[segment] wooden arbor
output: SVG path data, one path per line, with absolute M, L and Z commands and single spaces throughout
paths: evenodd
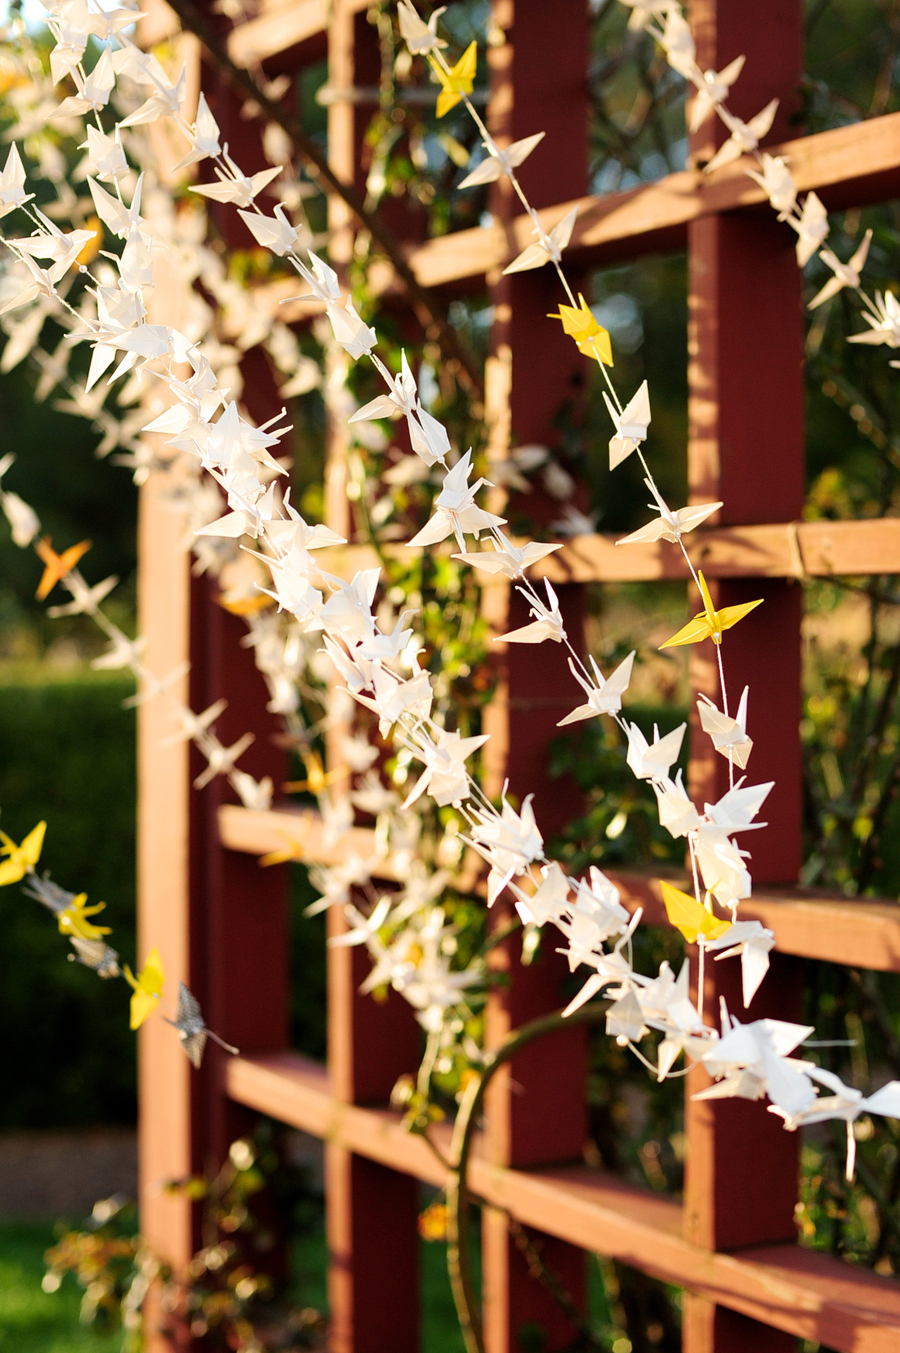
M 792 891 L 800 857 L 799 576 L 900 572 L 900 522 L 798 524 L 803 500 L 802 341 L 800 286 L 788 228 L 779 226 L 739 164 L 705 178 L 692 170 L 612 198 L 584 198 L 583 142 L 587 7 L 583 0 L 553 0 L 554 28 L 566 37 L 547 61 L 546 6 L 537 0 L 495 0 L 494 21 L 504 40 L 490 48 L 493 129 L 507 139 L 544 128 L 555 151 L 523 176 L 549 227 L 580 199 L 570 264 L 586 268 L 658 250 L 688 248 L 690 260 L 690 478 L 692 494 L 724 499 L 721 524 L 697 534 L 691 547 L 725 602 L 765 594 L 766 626 L 738 629 L 729 647 L 731 681 L 766 690 L 768 717 L 754 724 L 756 776 L 775 779 L 771 828 L 754 842 L 754 877 L 764 886 L 742 911 L 775 928 L 780 955 L 753 1011 L 790 1017 L 795 1011 L 794 955 L 884 970 L 900 970 L 900 906 L 807 899 Z M 407 1010 L 394 998 L 378 1008 L 355 994 L 367 964 L 356 949 L 329 953 L 329 1065 L 322 1068 L 287 1051 L 285 882 L 276 870 L 260 874 L 252 857 L 302 834 L 308 859 L 330 857 L 313 815 L 288 810 L 254 813 L 225 802 L 216 786 L 192 796 L 188 753 L 161 745 L 152 703 L 141 713 L 140 949 L 159 941 L 167 971 L 195 989 L 214 1028 L 244 1051 L 233 1061 L 212 1055 L 196 1077 L 166 1029 L 152 1022 L 140 1032 L 142 1227 L 154 1248 L 182 1262 L 194 1248 L 194 1220 L 186 1203 L 160 1194 L 158 1182 L 218 1159 L 248 1109 L 262 1111 L 325 1139 L 333 1349 L 338 1353 L 405 1353 L 418 1347 L 416 1181 L 443 1183 L 439 1162 L 384 1106 L 395 1077 L 415 1064 L 416 1034 Z M 796 1335 L 855 1353 L 888 1353 L 900 1336 L 900 1288 L 795 1243 L 796 1143 L 756 1104 L 687 1105 L 688 1173 L 684 1205 L 622 1185 L 579 1164 L 583 1137 L 582 1048 L 574 1033 L 521 1059 L 493 1095 L 471 1184 L 484 1203 L 485 1334 L 490 1353 L 517 1349 L 522 1323 L 539 1319 L 560 1348 L 572 1333 L 526 1274 L 509 1236 L 509 1218 L 543 1234 L 546 1258 L 577 1295 L 585 1248 L 614 1257 L 686 1289 L 684 1347 L 694 1353 L 790 1348 Z M 503 281 L 499 270 L 529 240 L 529 225 L 499 191 L 493 205 L 497 224 L 413 247 L 410 260 L 422 285 L 438 288 L 484 277 L 493 291 L 496 318 L 486 390 L 495 455 L 508 437 L 540 439 L 572 373 L 569 354 L 541 316 L 558 298 L 543 273 Z M 193 707 L 229 696 L 223 734 L 257 731 L 247 769 L 280 776 L 262 684 L 237 642 L 239 631 L 177 556 L 177 530 L 152 479 L 143 492 L 141 609 L 150 667 L 163 672 L 189 656 Z M 777 94 L 783 108 L 770 140 L 783 143 L 803 49 L 801 0 L 698 0 L 690 7 L 701 67 L 719 67 L 742 51 L 748 61 L 731 106 L 745 118 Z M 328 52 L 334 89 L 371 83 L 372 45 L 362 0 L 264 0 L 258 14 L 234 29 L 227 42 L 235 62 L 293 71 Z M 782 144 L 800 190 L 814 189 L 832 210 L 886 199 L 900 193 L 900 114 Z M 546 667 L 538 656 L 510 652 L 491 719 L 494 782 L 507 772 L 517 793 L 535 790 L 545 825 L 568 806 L 548 802 L 542 751 L 564 692 L 560 662 Z M 667 545 L 617 553 L 603 536 L 580 537 L 544 564 L 574 618 L 583 582 L 685 576 L 682 562 Z M 524 971 L 511 962 L 509 992 L 491 1006 L 490 1037 L 559 1002 L 551 969 Z M 353 175 L 362 116 L 357 105 L 337 101 L 330 111 L 330 156 L 340 174 Z M 692 792 L 710 797 L 721 771 L 698 737 L 690 771 Z M 653 922 L 663 914 L 653 887 L 624 875 L 622 893 Z M 341 501 L 341 436 L 334 428 L 330 472 L 332 514 Z M 712 673 L 702 652 L 692 671 L 697 690 L 710 689 Z M 493 618 L 504 627 L 509 597 L 492 592 Z M 166 31 L 166 12 L 148 18 L 145 41 Z M 708 156 L 714 131 L 707 125 L 693 151 Z M 213 91 L 219 121 L 227 120 L 227 100 Z M 767 678 L 777 653 L 778 688 Z M 338 207 L 334 227 L 349 228 Z

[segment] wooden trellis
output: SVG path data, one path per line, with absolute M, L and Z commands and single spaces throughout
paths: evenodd
M 691 548 L 726 605 L 763 594 L 764 622 L 729 635 L 729 681 L 766 692 L 766 714 L 753 722 L 755 779 L 774 779 L 769 829 L 754 840 L 755 896 L 741 911 L 775 928 L 779 950 L 752 1012 L 793 1019 L 798 1010 L 798 956 L 900 972 L 900 906 L 806 896 L 793 888 L 801 858 L 800 577 L 900 572 L 900 521 L 801 524 L 804 478 L 802 286 L 788 227 L 779 224 L 741 164 L 704 177 L 693 169 L 605 199 L 585 196 L 587 0 L 494 0 L 489 122 L 506 141 L 543 129 L 552 151 L 525 164 L 521 175 L 547 226 L 581 204 L 568 263 L 576 270 L 686 246 L 689 258 L 690 489 L 696 499 L 724 499 L 720 523 L 693 536 Z M 334 858 L 314 814 L 293 809 L 253 812 L 223 801 L 221 784 L 191 792 L 192 754 L 160 743 L 168 731 L 151 702 L 140 709 L 140 951 L 159 942 L 168 974 L 188 981 L 218 1033 L 243 1049 L 235 1060 L 211 1053 L 195 1075 L 165 1026 L 149 1021 L 140 1034 L 141 1225 L 153 1248 L 182 1263 L 196 1246 L 195 1219 L 186 1201 L 159 1193 L 158 1182 L 217 1161 L 252 1111 L 262 1111 L 325 1140 L 332 1346 L 336 1353 L 406 1353 L 418 1348 L 417 1182 L 443 1183 L 437 1158 L 384 1107 L 398 1074 L 415 1069 L 418 1030 L 398 996 L 379 1006 L 356 994 L 369 964 L 360 949 L 334 948 L 328 954 L 328 1067 L 288 1051 L 286 877 L 282 868 L 259 871 L 254 856 L 299 838 L 309 860 Z M 796 1244 L 797 1141 L 758 1103 L 687 1100 L 687 1180 L 683 1206 L 584 1167 L 584 1043 L 573 1030 L 529 1050 L 493 1088 L 471 1186 L 484 1201 L 485 1338 L 489 1353 L 513 1353 L 522 1323 L 541 1320 L 558 1349 L 573 1335 L 510 1241 L 509 1218 L 541 1233 L 546 1259 L 577 1297 L 583 1288 L 583 1249 L 606 1254 L 685 1289 L 684 1348 L 695 1353 L 792 1349 L 797 1335 L 851 1353 L 888 1353 L 900 1346 L 900 1285 Z M 814 189 L 831 210 L 900 196 L 900 114 L 787 141 L 803 54 L 803 0 L 694 0 L 690 15 L 702 70 L 748 56 L 730 107 L 747 118 L 775 95 L 782 101 L 769 141 L 788 155 L 800 190 Z M 530 239 L 530 225 L 499 186 L 491 203 L 496 225 L 410 246 L 410 261 L 421 284 L 437 288 L 487 282 L 495 309 L 485 400 L 495 454 L 511 431 L 519 442 L 547 440 L 550 420 L 577 371 L 565 341 L 543 318 L 559 299 L 550 270 L 503 279 L 501 269 Z M 166 672 L 187 657 L 193 665 L 183 693 L 197 709 L 224 695 L 223 740 L 252 728 L 258 741 L 242 763 L 255 774 L 284 778 L 262 682 L 240 641 L 241 624 L 215 604 L 205 580 L 191 580 L 161 485 L 152 478 L 142 491 L 140 607 L 150 669 Z M 508 774 L 515 793 L 535 791 L 539 821 L 552 832 L 576 809 L 545 773 L 545 746 L 573 695 L 563 663 L 548 647 L 509 650 L 489 720 L 492 786 Z M 333 90 L 377 84 L 377 54 L 364 0 L 263 0 L 257 14 L 229 32 L 227 49 L 238 64 L 294 73 L 327 54 Z M 686 576 L 674 546 L 615 551 L 603 535 L 577 538 L 544 564 L 575 631 L 584 582 Z M 511 982 L 489 1005 L 489 1039 L 561 1002 L 552 961 L 525 970 L 501 950 Z M 329 107 L 329 154 L 338 174 L 357 178 L 366 108 L 340 99 Z M 230 97 L 207 71 L 203 87 L 244 168 L 252 168 L 253 146 Z M 713 800 L 724 790 L 725 762 L 696 737 L 689 771 L 692 796 Z M 341 430 L 331 431 L 327 501 L 333 526 L 345 510 Z M 626 874 L 617 880 L 629 905 L 643 905 L 651 923 L 664 915 L 654 885 Z M 737 1009 L 736 973 L 715 964 L 704 994 L 712 1014 L 721 991 Z M 503 630 L 514 621 L 515 601 L 502 583 L 485 591 L 489 616 Z M 332 205 L 333 258 L 347 257 L 352 224 L 340 204 Z M 141 40 L 153 43 L 178 27 L 163 5 L 148 14 Z M 693 689 L 715 693 L 711 658 L 694 648 Z M 351 547 L 331 558 L 330 569 L 351 576 L 365 553 Z M 691 147 L 701 160 L 713 149 L 709 124 Z M 699 1068 L 688 1079 L 688 1095 L 704 1081 Z M 360 854 L 369 855 L 370 838 L 358 828 Z M 274 286 L 258 302 L 277 303 Z

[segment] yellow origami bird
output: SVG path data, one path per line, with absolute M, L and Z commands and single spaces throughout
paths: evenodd
M 716 645 L 721 644 L 722 633 L 733 626 L 761 603 L 763 599 L 715 610 L 711 598 L 703 573 L 699 572 L 699 583 L 704 604 L 704 611 L 696 616 L 672 637 L 659 647 L 662 648 L 697 643 L 710 637 Z
M 90 940 L 99 939 L 103 936 L 111 933 L 111 928 L 98 926 L 87 920 L 89 916 L 96 914 L 105 909 L 105 903 L 100 903 L 90 907 L 86 906 L 87 894 L 83 893 L 74 897 L 72 901 L 65 909 L 58 913 L 58 926 L 61 934 L 79 937 Z
M 275 606 L 276 602 L 273 598 L 263 595 L 256 597 L 230 597 L 227 593 L 221 592 L 216 599 L 219 605 L 229 613 L 239 616 L 245 616 L 258 613 Z
M 156 1007 L 161 997 L 164 983 L 164 974 L 158 948 L 154 947 L 148 956 L 143 968 L 135 979 L 127 964 L 124 968 L 124 975 L 134 990 L 130 1006 L 130 1026 L 132 1030 L 137 1030 Z
M 99 254 L 103 241 L 103 230 L 101 220 L 95 215 L 91 215 L 85 222 L 85 229 L 94 231 L 94 237 L 85 244 L 74 261 L 73 266 L 87 266 Z
M 443 88 L 437 99 L 436 116 L 441 118 L 461 101 L 462 96 L 472 92 L 476 72 L 477 50 L 477 42 L 473 40 L 458 61 L 449 71 L 446 71 L 430 53 L 427 58 L 434 74 Z
M 547 317 L 561 320 L 565 334 L 574 338 L 580 353 L 612 367 L 613 360 L 609 333 L 596 319 L 581 293 L 579 293 L 580 308 L 561 304 L 558 312 Z
M 53 551 L 50 538 L 46 537 L 38 541 L 34 549 L 46 566 L 36 593 L 37 599 L 42 600 L 48 595 L 55 585 L 68 574 L 91 547 L 90 541 L 83 541 L 67 549 L 60 555 Z
M 334 781 L 345 778 L 348 773 L 346 767 L 339 767 L 330 771 L 326 771 L 319 755 L 314 751 L 301 754 L 308 776 L 307 780 L 285 782 L 282 787 L 285 792 L 301 792 L 308 791 L 318 796 Z
M 303 843 L 284 834 L 287 844 L 282 848 L 260 856 L 258 862 L 261 867 L 267 867 L 290 862 L 303 860 L 305 855 L 305 848 Z
M 14 883 L 19 881 L 34 868 L 40 856 L 46 828 L 46 821 L 41 821 L 26 837 L 18 847 L 7 834 L 0 830 L 0 853 L 10 857 L 0 864 L 0 886 Z
M 700 933 L 708 940 L 717 939 L 730 928 L 731 922 L 716 917 L 693 897 L 675 888 L 661 879 L 660 883 L 669 921 L 678 929 L 689 943 L 696 943 Z

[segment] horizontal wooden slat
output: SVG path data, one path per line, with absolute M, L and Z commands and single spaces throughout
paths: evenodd
M 762 889 L 740 904 L 740 920 L 757 919 L 775 933 L 777 949 L 783 953 L 878 971 L 900 971 L 900 904 L 890 901 L 856 899 L 799 889 Z M 632 911 L 641 905 L 647 923 L 657 925 L 668 925 L 658 881 L 637 873 L 611 871 L 610 876 L 621 891 L 623 902 Z M 686 887 L 686 880 L 672 880 Z
M 276 56 L 326 32 L 330 7 L 328 0 L 264 0 L 253 17 L 234 27 L 228 35 L 228 52 L 235 64 L 243 68 L 248 68 L 267 58 Z M 138 36 L 143 46 L 148 47 L 165 40 L 180 30 L 179 21 L 173 10 L 162 0 L 145 0 L 142 6 L 147 16 L 138 27 Z M 368 6 L 370 0 L 346 0 L 346 7 L 352 13 L 363 12 Z
M 775 932 L 777 948 L 784 953 L 880 971 L 900 971 L 900 903 L 865 899 L 858 900 L 806 890 L 765 889 L 741 903 L 741 919 L 758 919 Z M 317 814 L 312 810 L 282 809 L 261 812 L 227 804 L 220 809 L 220 839 L 227 848 L 258 855 L 286 848 L 292 841 L 298 844 L 298 857 L 308 861 L 334 865 L 356 854 L 362 859 L 376 858 L 375 834 L 371 829 L 353 828 L 351 838 L 329 843 Z M 630 910 L 643 906 L 648 924 L 668 925 L 657 879 L 626 871 L 609 872 Z M 401 881 L 404 871 L 389 860 L 376 862 L 372 877 Z
M 327 829 L 320 814 L 314 810 L 295 808 L 262 811 L 224 804 L 219 810 L 220 842 L 228 849 L 260 856 L 278 852 L 289 852 L 294 859 L 331 866 L 347 862 L 355 857 L 370 865 L 372 876 L 386 880 L 395 880 L 404 877 L 403 867 L 379 852 L 374 831 L 366 828 L 353 828 L 335 835 Z
M 850 521 L 819 521 L 700 529 L 685 538 L 691 560 L 709 577 L 834 577 L 900 573 L 900 517 Z M 651 581 L 686 579 L 691 575 L 679 548 L 669 542 L 616 546 L 616 535 L 597 534 L 574 537 L 528 571 L 533 579 L 547 578 L 554 584 L 573 583 Z M 316 559 L 326 571 L 349 580 L 359 570 L 380 567 L 381 558 L 373 546 L 336 547 L 317 552 Z M 384 556 L 402 561 L 413 561 L 422 550 L 391 543 L 381 548 Z M 483 572 L 477 574 L 481 587 L 503 584 L 503 580 Z M 457 547 L 448 543 L 431 552 L 450 556 Z
M 711 577 L 826 577 L 900 572 L 900 519 L 886 518 L 868 521 L 822 521 L 701 529 L 684 538 L 693 563 Z M 532 569 L 532 577 L 547 576 L 552 583 L 604 581 L 650 581 L 689 577 L 689 571 L 679 548 L 667 542 L 616 546 L 613 535 L 578 536 Z
M 895 1353 L 900 1337 L 900 1285 L 821 1254 L 784 1244 L 729 1254 L 709 1253 L 685 1241 L 681 1233 L 681 1207 L 668 1199 L 632 1187 L 581 1166 L 521 1171 L 492 1166 L 476 1153 L 471 1165 L 470 1184 L 475 1195 L 506 1211 L 523 1224 L 623 1262 L 789 1333 L 851 1353 Z M 441 1187 L 446 1177 L 439 1160 L 423 1140 L 402 1130 L 398 1114 L 340 1103 L 329 1094 L 326 1071 L 304 1058 L 284 1054 L 260 1058 L 240 1057 L 227 1061 L 227 1091 L 230 1098 L 391 1168 Z M 447 1133 L 438 1133 L 443 1146 Z
M 695 170 L 672 174 L 656 183 L 621 193 L 581 198 L 543 209 L 538 215 L 547 231 L 577 205 L 578 217 L 568 252 L 577 264 L 598 264 L 617 259 L 685 247 L 689 222 L 712 214 L 757 206 L 767 201 L 762 189 L 745 172 L 755 163 L 747 157 L 708 175 Z M 800 191 L 816 190 L 830 211 L 900 196 L 900 112 L 783 143 L 769 151 L 787 156 Z M 509 228 L 499 225 L 456 232 L 425 242 L 410 253 L 410 262 L 421 285 L 433 287 L 482 276 L 509 263 L 533 238 L 533 225 L 524 213 Z

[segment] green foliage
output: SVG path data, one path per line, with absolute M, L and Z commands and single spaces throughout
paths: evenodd
M 612 719 L 594 719 L 578 726 L 578 732 L 558 737 L 551 746 L 550 772 L 554 775 L 571 774 L 586 796 L 586 813 L 569 823 L 553 855 L 575 872 L 594 864 L 604 869 L 639 863 L 645 867 L 683 867 L 684 843 L 674 839 L 659 823 L 655 794 L 648 782 L 637 780 L 625 763 L 627 741 Z M 626 716 L 640 727 L 650 741 L 655 724 L 664 735 L 686 720 L 686 711 L 674 706 L 647 707 L 628 705 Z M 687 764 L 687 737 L 673 772 Z
M 34 374 L 24 364 L 0 376 L 0 407 L 3 411 L 4 449 L 16 451 L 16 462 L 4 478 L 4 488 L 15 491 L 36 508 L 45 534 L 50 535 L 57 550 L 87 538 L 94 542 L 83 566 L 92 582 L 115 573 L 123 583 L 113 601 L 113 618 L 127 623 L 134 606 L 136 557 L 135 530 L 137 491 L 124 469 L 97 459 L 94 454 L 99 438 L 90 422 L 57 409 L 51 402 L 36 403 Z M 88 643 L 88 652 L 99 652 L 103 642 L 85 618 L 54 620 L 48 617 L 46 606 L 33 597 L 43 569 L 31 550 L 20 550 L 12 541 L 4 521 L 0 536 L 0 658 L 26 660 L 41 656 L 50 644 L 59 645 L 71 636 Z M 51 603 L 67 600 L 61 593 L 50 596 Z
M 110 940 L 128 962 L 134 963 L 134 829 L 135 813 L 134 712 L 122 710 L 120 702 L 134 691 L 131 679 L 42 675 L 0 679 L 0 799 L 2 828 L 17 842 L 42 818 L 49 824 L 39 870 L 49 869 L 54 880 L 73 891 L 87 891 L 90 901 L 108 903 L 100 919 L 114 928 Z M 2 1127 L 62 1126 L 133 1121 L 135 1109 L 135 1045 L 128 1024 L 128 993 L 121 983 L 106 983 L 82 965 L 66 961 L 70 948 L 49 912 L 14 885 L 0 891 L 6 958 L 0 994 L 0 1018 L 5 1034 L 0 1052 L 0 1076 L 4 1085 L 0 1117 Z
M 54 1239 L 51 1229 L 43 1224 L 7 1221 L 0 1225 L 0 1350 L 4 1353 L 113 1353 L 115 1347 L 102 1331 L 81 1325 L 79 1318 L 81 1295 L 74 1285 L 67 1284 L 54 1296 L 41 1290 L 45 1251 Z

